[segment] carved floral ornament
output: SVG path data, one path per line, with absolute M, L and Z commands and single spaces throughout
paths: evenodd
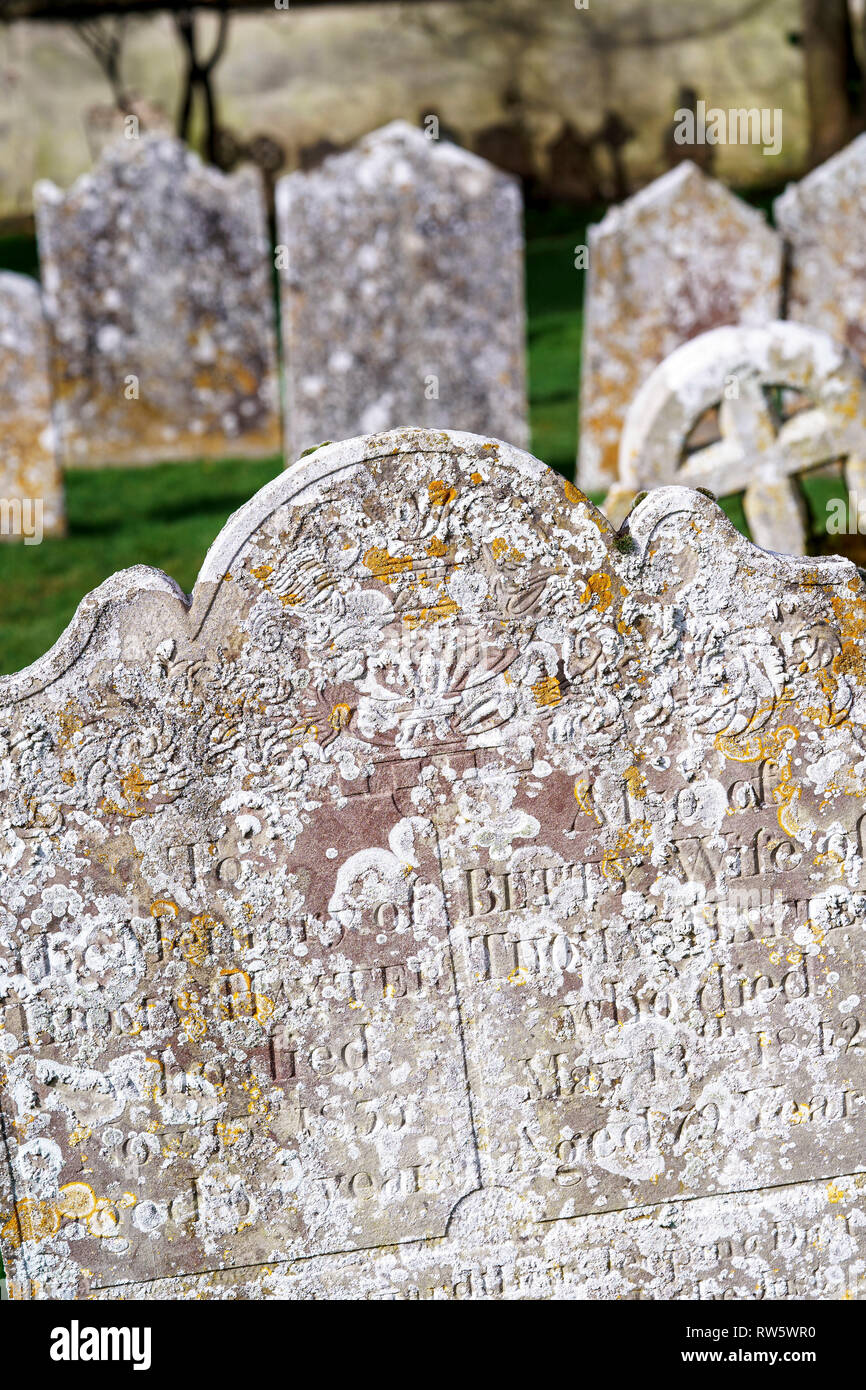
M 240 1297 L 338 1295 L 346 1280 L 379 1290 L 393 1277 L 382 1250 L 407 1243 L 407 1280 L 425 1281 L 435 1258 L 517 1242 L 535 1270 L 595 1242 L 623 1244 L 625 1264 L 579 1275 L 618 1297 L 645 1255 L 616 1213 L 695 1197 L 719 1223 L 727 1193 L 766 1191 L 749 1221 L 767 1224 L 781 1183 L 811 1203 L 814 1182 L 838 1178 L 846 1202 L 858 1200 L 856 1005 L 837 1017 L 837 1000 L 851 999 L 863 905 L 861 817 L 866 771 L 863 586 L 849 562 L 773 556 L 751 546 L 705 496 L 672 486 L 648 495 L 617 534 L 585 497 L 528 454 L 476 435 L 406 430 L 319 448 L 236 512 L 210 551 L 190 600 L 165 576 L 142 566 L 114 576 L 85 600 L 59 643 L 34 666 L 2 682 L 1 1065 L 7 1159 L 0 1178 L 0 1241 L 10 1277 L 59 1296 L 178 1296 L 229 1285 Z M 758 893 L 758 916 L 737 907 L 739 892 Z M 764 1095 L 768 1057 L 778 1063 L 771 1104 Z

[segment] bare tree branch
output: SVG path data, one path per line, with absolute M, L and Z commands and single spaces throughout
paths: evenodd
M 123 44 L 126 32 L 127 15 L 117 15 L 78 21 L 75 27 L 75 32 L 99 65 L 110 87 L 115 104 L 120 110 L 127 111 L 128 100 L 123 86 L 120 67 Z
M 195 91 L 199 90 L 203 98 L 205 110 L 205 143 L 208 159 L 215 163 L 219 142 L 218 116 L 211 75 L 225 50 L 229 27 L 230 13 L 225 10 L 219 12 L 219 25 L 216 39 L 209 58 L 203 59 L 199 55 L 195 13 L 189 9 L 182 9 L 174 15 L 176 28 L 186 51 L 187 63 L 183 96 L 177 122 L 177 132 L 180 139 L 188 140 Z

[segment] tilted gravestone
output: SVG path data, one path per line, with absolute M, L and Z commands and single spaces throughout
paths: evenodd
M 39 285 L 29 277 L 0 271 L 0 509 L 0 539 L 20 539 L 33 542 L 45 535 L 59 535 L 65 532 L 65 509 L 62 483 L 56 458 L 47 363 L 47 339 L 42 311 Z
M 436 141 L 398 120 L 362 139 L 352 150 L 330 157 L 314 170 L 289 174 L 277 183 L 276 205 L 285 383 L 287 457 L 291 460 L 324 440 L 404 426 L 453 426 L 485 433 L 522 447 L 527 441 L 522 205 L 519 184 L 484 160 L 444 140 Z
M 64 465 L 82 467 L 233 456 L 248 458 L 279 453 L 280 437 L 274 313 L 271 289 L 271 256 L 263 198 L 257 173 L 247 167 L 228 177 L 206 166 L 179 141 L 159 135 L 109 145 L 97 166 L 65 193 L 46 181 L 35 185 L 35 205 L 47 318 L 50 326 L 55 410 Z
M 2 1113 L 7 1149 L 0 1190 L 0 1247 L 22 1297 L 842 1297 L 862 1294 L 866 1197 L 862 1012 L 866 589 L 847 560 L 775 557 L 755 549 L 705 496 L 677 487 L 650 493 L 618 536 L 583 496 L 530 456 L 476 435 L 406 430 L 325 447 L 279 477 L 232 518 L 208 555 L 191 601 L 163 574 L 141 567 L 113 576 L 84 602 L 62 640 L 33 667 L 2 682 Z
M 806 552 L 808 533 L 806 509 L 796 476 L 823 465 L 840 463 L 854 498 L 866 495 L 866 376 L 857 358 L 822 332 L 784 320 L 760 328 L 723 327 L 681 346 L 654 371 L 630 405 L 620 443 L 619 480 L 605 499 L 604 512 L 615 525 L 623 519 L 639 490 L 675 482 L 708 489 L 720 496 L 743 492 L 743 507 L 753 541 L 766 549 L 798 554 Z
M 619 439 L 629 405 L 655 366 L 684 342 L 717 326 L 736 323 L 761 324 L 779 316 L 782 242 L 763 217 L 687 160 L 617 207 L 611 209 L 597 226 L 590 228 L 580 391 L 578 484 L 588 491 L 601 490 L 616 482 Z
M 862 230 L 866 209 L 866 135 L 862 135 L 791 187 L 774 202 L 775 223 L 788 244 L 787 316 L 828 332 L 833 338 L 851 348 L 866 364 L 866 254 L 862 242 Z

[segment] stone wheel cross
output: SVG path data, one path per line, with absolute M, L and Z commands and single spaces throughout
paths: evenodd
M 619 460 L 620 481 L 609 491 L 603 510 L 616 525 L 624 519 L 639 491 L 670 483 L 707 488 L 719 496 L 744 492 L 744 510 L 754 542 L 767 550 L 804 554 L 807 537 L 805 509 L 796 474 L 841 460 L 849 492 L 861 495 L 866 487 L 866 376 L 857 358 L 821 331 L 783 320 L 762 327 L 728 326 L 703 334 L 677 349 L 655 369 L 631 403 L 620 443 Z M 717 440 L 701 442 L 701 431 L 706 436 L 714 411 L 717 415 Z

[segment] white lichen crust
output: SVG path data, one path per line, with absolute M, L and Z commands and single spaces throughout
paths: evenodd
M 33 667 L 1 682 L 0 1100 L 7 1159 L 0 1169 L 0 1244 L 10 1279 L 33 1298 L 858 1297 L 864 1284 L 863 989 L 866 592 L 848 561 L 784 558 L 755 549 L 705 496 L 677 487 L 650 493 L 617 534 L 584 496 L 532 457 L 491 438 L 403 429 L 320 449 L 278 478 L 226 523 L 188 600 L 166 576 L 143 568 L 116 575 L 85 600 L 62 640 Z

